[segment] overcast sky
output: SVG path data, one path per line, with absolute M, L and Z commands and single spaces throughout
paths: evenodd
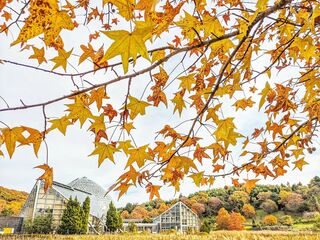
M 73 126 L 69 127 L 65 138 L 59 131 L 54 131 L 47 136 L 47 141 L 49 148 L 49 163 L 54 169 L 54 180 L 64 183 L 68 183 L 76 178 L 85 176 L 95 181 L 106 189 L 111 186 L 123 171 L 125 164 L 125 157 L 118 154 L 116 158 L 117 166 L 106 160 L 98 169 L 96 157 L 87 157 L 93 150 L 93 143 L 94 137 L 88 130 L 88 123 L 80 129 L 78 122 Z M 67 94 L 74 88 L 71 79 L 8 64 L 0 64 L 0 96 L 4 98 L 11 107 L 21 105 L 20 98 L 26 104 L 38 103 Z M 4 158 L 0 158 L 0 185 L 11 188 L 29 192 L 42 171 L 32 168 L 45 162 L 46 152 L 42 144 L 38 160 L 34 155 L 32 147 L 24 146 L 17 148 L 11 160 L 6 153 Z M 154 141 L 155 132 L 159 130 L 167 123 L 174 125 L 180 122 L 177 114 L 172 115 L 173 107 L 171 103 L 168 110 L 162 106 L 158 108 L 147 108 L 147 118 L 138 117 L 135 123 L 136 130 L 132 131 L 138 146 Z M 24 125 L 43 130 L 44 122 L 41 108 L 35 108 L 26 110 L 0 113 L 0 119 L 11 127 Z M 305 156 L 310 165 L 306 165 L 302 173 L 298 170 L 290 171 L 284 177 L 280 177 L 275 180 L 269 179 L 260 181 L 260 183 L 271 183 L 276 184 L 289 182 L 294 183 L 301 182 L 306 183 L 313 177 L 319 174 L 319 149 L 314 154 Z M 37 61 L 27 59 L 32 53 L 32 49 L 21 52 L 18 46 L 10 47 L 10 43 L 18 36 L 14 30 L 7 37 L 1 36 L 0 53 L 0 59 L 5 59 L 37 66 Z M 249 111 L 237 113 L 236 123 L 242 134 L 251 131 L 253 126 L 261 127 L 264 115 L 255 113 L 257 108 Z M 143 188 L 131 188 L 127 194 L 117 201 L 117 193 L 111 192 L 110 194 L 117 206 L 122 206 L 128 202 L 141 203 L 148 200 L 148 196 Z M 64 30 L 65 49 L 77 48 L 81 44 L 86 44 L 88 29 L 80 26 L 73 34 Z M 111 102 L 119 109 L 123 102 L 128 84 L 124 82 L 107 88 L 107 93 L 112 98 Z M 148 73 L 133 80 L 131 94 L 140 97 L 149 78 Z M 46 108 L 47 116 L 51 118 L 60 117 L 65 109 L 67 101 L 54 104 Z M 105 73 L 101 71 L 93 75 L 89 75 L 84 78 L 95 83 L 111 79 L 115 76 L 110 72 Z M 187 195 L 198 190 L 190 180 L 186 179 L 181 188 L 181 193 Z M 180 195 L 169 188 L 162 188 L 161 193 L 162 199 L 171 199 Z M 172 41 L 175 35 L 170 35 L 156 41 L 154 47 L 160 47 L 163 43 Z M 107 46 L 111 43 L 106 37 L 102 37 L 92 44 L 96 46 Z M 220 187 L 226 184 L 230 184 L 230 178 L 226 179 L 218 179 L 213 187 Z M 167 69 L 172 69 L 182 56 L 178 56 L 165 65 Z M 79 71 L 92 68 L 91 63 L 85 63 L 77 67 Z M 186 119 L 193 116 L 193 111 L 187 111 L 182 117 Z M 259 64 L 264 67 L 268 64 L 267 59 L 262 58 Z M 48 50 L 47 59 L 54 57 L 56 53 Z M 50 70 L 54 64 L 50 63 L 42 67 Z M 70 62 L 76 66 L 77 58 L 73 56 Z M 136 69 L 143 67 L 145 62 L 138 62 Z M 180 66 L 172 75 L 179 73 L 182 70 Z M 0 100 L 0 108 L 6 107 L 5 103 Z M 265 85 L 263 81 L 257 85 L 259 89 Z M 233 117 L 231 109 L 225 114 Z M 35 39 L 29 43 L 39 43 L 39 40 Z M 286 73 L 281 73 L 278 77 L 286 77 Z M 75 53 L 81 53 L 79 49 L 75 49 Z M 77 83 L 81 85 L 81 81 L 76 79 Z M 67 69 L 72 71 L 70 64 Z M 188 125 L 182 127 L 188 130 Z

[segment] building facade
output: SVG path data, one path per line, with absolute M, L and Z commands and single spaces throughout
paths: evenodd
M 183 202 L 179 201 L 172 206 L 164 212 L 158 216 L 152 219 L 152 223 L 144 223 L 143 220 L 137 219 L 123 219 L 124 225 L 124 231 L 128 231 L 128 228 L 132 221 L 137 227 L 137 231 L 149 231 L 154 233 L 158 233 L 164 231 L 174 229 L 178 231 L 184 233 L 188 231 L 199 231 L 200 225 L 200 221 L 198 215 L 191 209 L 186 205 Z
M 64 184 L 54 181 L 52 186 L 45 194 L 44 189 L 43 182 L 39 181 L 35 184 L 28 197 L 21 211 L 20 216 L 26 220 L 29 219 L 33 220 L 38 215 L 44 214 L 46 212 L 51 212 L 53 219 L 53 225 L 56 229 L 61 224 L 61 220 L 63 213 L 63 211 L 69 198 L 76 199 L 82 204 L 88 196 L 90 199 L 90 205 L 89 228 L 93 233 L 104 227 L 106 214 L 111 200 L 109 196 L 106 196 L 106 191 L 100 186 L 91 180 L 84 177 L 73 180 L 73 181 L 68 184 Z

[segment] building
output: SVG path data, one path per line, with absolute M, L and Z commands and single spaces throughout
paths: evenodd
M 140 219 L 124 219 L 123 221 L 124 231 L 128 231 L 129 224 L 134 223 L 137 227 L 137 231 L 149 231 L 155 233 L 157 233 L 168 230 L 173 229 L 177 230 L 179 232 L 195 231 L 199 231 L 200 221 L 198 215 L 191 209 L 186 205 L 183 202 L 179 201 L 172 206 L 157 217 L 153 218 L 151 223 L 147 223 Z
M 86 197 L 90 197 L 90 205 L 89 228 L 92 232 L 96 232 L 100 229 L 103 229 L 105 222 L 105 217 L 111 200 L 109 196 L 106 196 L 106 191 L 96 183 L 85 177 L 74 180 L 67 185 L 54 181 L 52 187 L 45 193 L 44 191 L 43 182 L 39 181 L 35 184 L 24 205 L 19 216 L 25 219 L 34 219 L 36 216 L 48 211 L 53 215 L 53 226 L 57 228 L 60 224 L 63 211 L 69 198 L 77 199 L 81 204 L 85 201 Z

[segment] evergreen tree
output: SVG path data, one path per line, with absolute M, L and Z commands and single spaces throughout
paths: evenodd
M 71 196 L 70 198 L 65 209 L 64 208 L 63 215 L 61 221 L 61 225 L 59 226 L 58 233 L 63 234 L 77 234 L 81 233 L 82 227 L 83 225 L 81 213 L 81 207 L 77 199 L 72 200 Z
M 90 210 L 90 199 L 88 196 L 83 203 L 82 208 L 82 229 L 81 233 L 86 234 L 88 230 L 88 225 Z
M 122 219 L 120 215 L 112 202 L 109 204 L 109 208 L 107 212 L 106 223 L 107 229 L 112 232 L 114 232 L 117 230 L 122 228 Z

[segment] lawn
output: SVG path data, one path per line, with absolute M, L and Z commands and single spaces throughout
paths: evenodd
M 162 234 L 136 234 L 106 235 L 97 236 L 97 235 L 74 236 L 48 235 L 29 236 L 27 235 L 14 235 L 0 236 L 0 239 L 5 239 L 12 240 L 16 239 L 35 240 L 46 239 L 87 240 L 151 240 L 247 240 L 298 240 L 302 239 L 307 240 L 320 240 L 320 232 L 285 232 L 263 231 L 256 232 L 252 231 L 243 231 L 239 232 L 235 231 L 217 231 L 210 234 L 204 235 L 184 235 L 172 234 L 168 235 Z

